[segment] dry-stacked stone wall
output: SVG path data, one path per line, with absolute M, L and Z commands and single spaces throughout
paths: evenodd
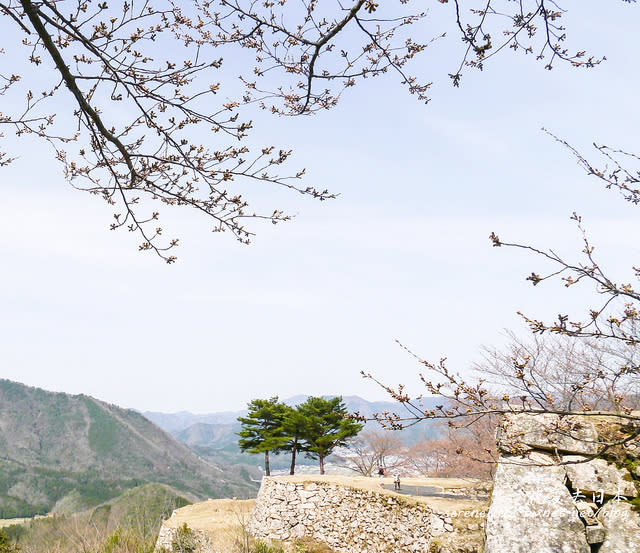
M 249 523 L 249 530 L 256 538 L 286 540 L 308 537 L 326 544 L 335 552 L 356 553 L 423 553 L 434 549 L 430 546 L 436 538 L 453 531 L 452 520 L 445 514 L 436 512 L 425 504 L 371 490 L 362 489 L 325 482 L 293 482 L 282 479 L 264 477 Z

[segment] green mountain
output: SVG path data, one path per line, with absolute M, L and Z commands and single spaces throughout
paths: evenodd
M 245 469 L 234 467 L 220 467 L 207 462 L 138 413 L 99 401 L 87 396 L 48 392 L 6 380 L 0 380 L 0 519 L 41 514 L 54 510 L 68 510 L 69 503 L 78 509 L 94 506 L 119 495 L 128 489 L 149 482 L 164 483 L 195 498 L 238 496 L 247 497 L 255 496 L 256 484 Z

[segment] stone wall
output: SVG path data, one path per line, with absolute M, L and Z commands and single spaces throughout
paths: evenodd
M 425 553 L 439 550 L 437 538 L 453 532 L 452 519 L 445 514 L 438 513 L 423 503 L 379 492 L 319 481 L 295 482 L 264 477 L 249 523 L 249 530 L 256 538 L 267 539 L 290 540 L 307 536 L 324 543 L 336 552 L 353 553 Z
M 635 423 L 613 417 L 512 414 L 505 417 L 498 432 L 498 447 L 501 453 L 495 475 L 492 499 L 487 517 L 485 553 L 640 553 L 640 514 L 634 510 L 631 501 L 638 497 L 640 486 L 640 440 Z
M 553 414 L 533 415 L 521 413 L 506 415 L 498 431 L 498 447 L 500 452 L 486 524 L 486 543 L 483 553 L 640 553 L 640 429 L 637 422 L 609 416 L 560 416 Z M 264 478 L 247 527 L 256 538 L 281 540 L 290 544 L 300 538 L 309 538 L 325 544 L 337 553 L 474 553 L 482 551 L 483 522 L 461 519 L 456 512 L 440 513 L 423 502 L 376 489 L 364 489 L 328 480 L 294 480 L 287 478 Z M 214 553 L 205 532 L 197 530 L 194 535 L 201 553 Z M 157 546 L 170 546 L 177 530 L 164 524 Z

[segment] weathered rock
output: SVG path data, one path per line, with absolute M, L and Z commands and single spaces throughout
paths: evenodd
M 583 418 L 575 416 L 561 417 L 557 415 L 548 413 L 535 415 L 523 413 L 505 415 L 497 436 L 499 448 L 506 453 L 520 453 L 532 448 L 570 453 L 597 454 L 597 444 L 598 436 L 595 426 Z
M 432 535 L 436 536 L 436 535 L 444 533 L 446 531 L 445 526 L 445 521 L 439 517 L 435 515 L 431 517 L 430 523 L 431 531 Z
M 589 544 L 593 544 L 602 543 L 604 540 L 606 535 L 606 531 L 603 525 L 599 524 L 597 525 L 587 526 L 585 530 L 586 530 L 586 539 Z
M 580 516 L 587 526 L 595 526 L 600 525 L 596 517 L 597 505 L 591 502 L 586 501 L 579 499 L 581 500 L 575 500 L 575 505 L 578 511 Z
M 606 535 L 603 543 L 598 551 L 600 553 L 634 553 L 640 551 L 640 514 L 632 510 L 632 506 L 626 502 L 613 500 L 606 503 L 599 512 L 598 516 L 606 530 Z
M 480 525 L 476 523 L 472 523 L 467 525 L 467 529 L 473 531 L 478 530 L 480 529 Z
M 609 498 L 619 496 L 630 498 L 637 496 L 637 491 L 629 473 L 626 469 L 620 469 L 604 460 L 599 458 L 588 460 L 585 456 L 573 455 L 567 455 L 562 457 L 563 462 L 569 463 L 565 465 L 568 478 L 573 489 L 594 494 L 601 494 Z
M 499 460 L 495 475 L 492 499 L 487 518 L 485 553 L 590 553 L 590 548 L 586 541 L 585 530 L 568 489 L 563 483 L 565 475 L 564 468 L 555 464 L 552 456 L 542 453 L 532 453 L 530 457 L 504 456 Z

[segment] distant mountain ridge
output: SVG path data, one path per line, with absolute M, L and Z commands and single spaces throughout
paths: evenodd
M 226 447 L 231 442 L 236 443 L 238 438 L 236 434 L 240 429 L 240 423 L 236 422 L 232 424 L 220 424 L 196 423 L 186 428 L 175 434 L 175 438 L 180 442 L 188 446 L 216 446 L 222 448 Z
M 239 416 L 246 416 L 248 410 L 215 412 L 204 414 L 196 414 L 186 411 L 182 411 L 174 413 L 168 413 L 149 411 L 141 412 L 144 416 L 166 431 L 176 436 L 182 431 L 193 425 L 199 424 L 220 425 L 235 424 Z M 402 407 L 398 402 L 384 401 L 369 401 L 355 395 L 341 396 L 350 413 L 358 413 L 370 419 L 376 413 L 400 411 Z M 288 405 L 295 406 L 307 400 L 311 396 L 300 394 L 281 400 Z M 433 408 L 437 402 L 437 398 L 423 398 L 424 408 Z M 336 397 L 338 395 L 324 395 L 325 399 Z
M 246 414 L 247 410 L 239 411 L 228 411 L 205 414 L 195 414 L 187 411 L 183 411 L 174 413 L 168 413 L 149 411 L 141 412 L 142 415 L 167 432 L 173 435 L 195 424 L 203 423 L 208 424 L 230 424 L 236 422 L 238 416 L 242 416 Z
M 197 498 L 234 496 L 247 497 L 255 495 L 256 485 L 246 471 L 228 468 L 224 470 L 205 461 L 139 413 L 108 404 L 87 396 L 51 392 L 0 379 L 0 519 L 48 512 L 70 494 L 74 494 L 89 507 L 114 497 L 129 488 L 148 482 L 164 483 Z
M 184 411 L 174 414 L 151 412 L 143 412 L 145 416 L 170 433 L 179 441 L 190 447 L 200 455 L 211 460 L 232 463 L 241 460 L 248 462 L 252 457 L 247 454 L 241 454 L 237 445 L 238 439 L 237 433 L 242 429 L 236 418 L 248 414 L 245 410 L 203 414 L 194 414 Z M 368 418 L 383 412 L 401 412 L 402 406 L 396 402 L 378 401 L 373 402 L 354 395 L 342 397 L 349 413 L 357 413 Z M 438 436 L 442 433 L 433 422 L 429 421 L 403 430 L 398 434 L 407 445 L 426 439 L 431 439 Z M 294 406 L 304 402 L 310 396 L 301 394 L 282 400 L 286 404 Z M 435 407 L 437 398 L 425 398 L 423 402 L 425 409 Z M 376 421 L 367 422 L 367 428 L 374 429 L 380 428 Z M 328 395 L 323 398 L 337 397 Z M 277 458 L 274 462 L 278 464 Z

